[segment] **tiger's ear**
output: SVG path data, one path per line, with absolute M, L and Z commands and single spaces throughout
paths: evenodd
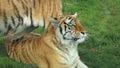
M 77 13 L 76 11 L 74 15 L 72 15 L 73 17 L 77 17 Z
M 58 22 L 57 18 L 55 18 L 51 17 L 50 20 L 50 22 L 54 28 L 57 28 L 58 24 Z

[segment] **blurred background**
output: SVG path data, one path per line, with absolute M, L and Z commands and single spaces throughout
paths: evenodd
M 78 49 L 81 60 L 90 68 L 120 68 L 120 0 L 63 0 L 63 10 L 64 14 L 73 14 L 76 12 L 78 13 L 78 17 L 81 23 L 85 28 L 89 35 L 89 37 L 86 41 L 79 45 Z M 36 67 L 31 65 L 25 64 L 20 63 L 10 59 L 7 54 L 5 46 L 5 37 L 0 37 L 0 68 L 38 68 Z M 36 29 L 34 32 L 38 32 L 39 33 L 43 32 L 43 30 Z

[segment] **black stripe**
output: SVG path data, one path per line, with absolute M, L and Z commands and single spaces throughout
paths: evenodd
M 32 8 L 30 8 L 30 16 L 31 22 L 31 26 L 33 26 L 33 22 L 32 13 Z
M 18 9 L 14 2 L 12 0 L 12 4 L 14 8 L 14 12 L 16 16 L 17 18 L 18 16 L 18 21 L 22 23 L 20 24 L 23 24 L 23 19 L 20 14 Z M 21 1 L 22 0 L 20 0 L 20 1 Z
M 19 58 L 18 51 L 15 49 L 17 49 L 17 45 L 14 45 L 14 56 L 15 60 L 20 61 Z
M 64 24 L 69 26 L 69 23 L 68 25 L 65 21 Z
M 19 24 L 23 25 L 23 17 L 18 13 L 17 19 L 18 17 Z
M 47 27 L 46 26 L 45 23 L 46 21 L 45 20 L 44 13 L 43 15 L 43 28 Z
M 51 65 L 50 65 L 50 62 L 48 60 L 46 60 L 46 63 L 47 63 L 48 67 L 50 67 Z M 47 59 L 47 58 L 46 58 Z
M 18 17 L 20 25 L 23 25 L 23 19 L 19 14 L 19 17 Z
M 18 28 L 20 24 L 21 23 L 17 23 L 19 24 L 15 27 Z
M 73 19 L 71 19 L 70 24 L 72 24 Z
M 15 21 L 12 15 L 11 17 L 12 22 L 15 26 Z
M 8 28 L 8 29 L 6 33 L 4 34 L 8 34 L 9 32 L 12 28 L 9 24 L 7 28 Z
M 29 3 L 25 0 L 23 1 L 27 4 Z
M 14 9 L 17 9 L 17 7 L 13 1 L 11 0 L 12 6 L 13 4 Z
M 26 47 L 24 46 L 22 46 L 22 53 L 23 57 L 25 60 L 25 62 L 28 62 L 26 55 Z M 23 60 L 22 59 L 22 61 L 23 61 Z
M 19 12 L 17 6 L 12 2 L 12 4 L 14 8 L 14 12 L 17 17 Z
M 29 12 L 28 10 L 29 10 L 27 6 L 25 12 L 25 13 L 28 18 Z
M 33 0 L 33 5 L 35 9 L 35 4 L 36 4 L 35 0 Z
M 43 24 L 43 28 L 45 28 L 45 20 L 44 18 Z
M 22 4 L 23 9 L 26 9 L 26 7 L 23 1 L 21 0 L 20 0 Z
M 20 14 L 18 10 L 16 8 L 15 15 L 17 18 L 19 22 L 19 24 L 23 24 L 23 18 Z
M 7 22 L 8 24 L 7 19 L 6 11 L 4 10 L 3 9 L 3 14 L 4 20 L 3 18 L 5 25 L 6 29 L 7 27 Z
M 67 27 L 68 26 L 64 25 L 65 31 L 66 32 Z
M 28 45 L 25 49 L 25 52 L 27 59 L 26 58 L 27 62 L 32 63 L 33 62 L 32 59 L 31 59 L 29 54 L 28 53 L 30 49 L 30 47 Z M 23 44 L 24 44 L 24 43 L 23 42 Z M 28 47 L 28 48 L 27 49 L 27 47 Z
M 2 10 L 1 7 L 2 7 L 0 2 L 0 16 L 2 14 Z
M 40 0 L 38 0 L 38 1 L 40 5 Z
M 63 36 L 62 30 L 62 27 L 60 26 L 59 25 L 60 31 L 60 32 Z
M 19 24 L 22 24 L 23 26 L 23 20 L 22 16 L 18 13 L 15 13 L 15 15 L 17 18 L 19 22 Z

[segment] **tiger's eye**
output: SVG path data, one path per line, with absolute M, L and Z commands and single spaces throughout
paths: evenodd
M 67 18 L 70 20 L 71 18 L 72 17 Z

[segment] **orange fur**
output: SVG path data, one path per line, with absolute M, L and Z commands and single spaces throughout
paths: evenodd
M 18 36 L 23 34 L 23 36 L 28 33 L 32 31 L 32 30 L 36 28 L 33 27 L 37 27 L 40 26 L 45 28 L 45 29 L 47 28 L 49 24 L 49 20 L 51 16 L 54 17 L 58 17 L 56 16 L 62 15 L 62 7 L 61 0 L 0 0 L 0 35 L 4 35 L 12 33 L 18 34 Z M 31 28 L 30 30 L 26 30 L 30 28 Z M 20 33 L 22 34 L 19 34 Z
M 14 41 L 8 40 L 11 38 L 7 38 L 6 45 L 7 50 L 8 54 L 11 58 L 16 60 L 17 61 L 25 63 L 27 63 L 31 64 L 36 65 L 40 68 L 87 68 L 87 66 L 82 63 L 79 58 L 77 50 L 76 45 L 72 45 L 74 46 L 67 44 L 70 46 L 68 46 L 59 41 L 57 36 L 58 32 L 56 32 L 57 30 L 57 28 L 62 27 L 65 25 L 65 21 L 66 21 L 68 17 L 73 18 L 74 23 L 76 24 L 71 30 L 75 31 L 75 34 L 77 34 L 81 32 L 85 31 L 83 27 L 80 23 L 78 19 L 71 16 L 65 16 L 65 17 L 58 19 L 58 23 L 56 24 L 59 24 L 59 27 L 55 28 L 55 27 L 52 23 L 45 32 L 41 35 L 36 34 L 32 33 L 28 34 L 22 38 Z M 76 43 L 77 40 L 72 40 L 72 42 Z M 68 27 L 72 27 L 74 26 L 66 26 Z M 64 41 L 68 41 L 70 40 L 66 40 Z

